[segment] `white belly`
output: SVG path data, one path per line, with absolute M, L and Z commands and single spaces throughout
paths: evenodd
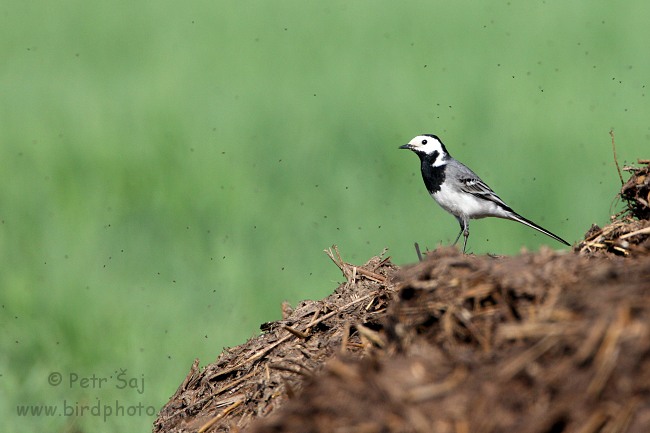
M 442 185 L 440 190 L 432 195 L 434 199 L 443 209 L 457 217 L 466 217 L 472 219 L 476 219 L 493 216 L 494 217 L 507 218 L 508 213 L 495 203 L 490 201 L 479 198 L 470 194 L 462 193 L 452 190 L 444 185 Z

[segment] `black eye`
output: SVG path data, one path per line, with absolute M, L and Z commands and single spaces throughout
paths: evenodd
M 426 140 L 422 140 L 421 144 L 424 145 L 428 144 L 427 143 L 427 140 L 425 139 Z

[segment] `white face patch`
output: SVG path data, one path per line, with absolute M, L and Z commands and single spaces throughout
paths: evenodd
M 429 136 L 421 135 L 414 138 L 408 143 L 413 151 L 417 153 L 423 153 L 431 156 L 436 151 L 438 156 L 432 165 L 435 167 L 445 165 L 444 160 L 447 154 L 443 149 L 443 145 L 437 138 Z

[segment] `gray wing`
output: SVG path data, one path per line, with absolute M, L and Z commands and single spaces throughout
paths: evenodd
M 554 239 L 566 245 L 571 246 L 568 242 L 558 236 L 516 213 L 499 198 L 486 183 L 485 183 L 470 169 L 455 159 L 447 163 L 453 166 L 453 170 L 447 170 L 448 175 L 454 183 L 454 186 L 466 193 L 471 194 L 482 199 L 493 202 L 509 213 L 509 215 L 501 216 L 521 223 L 541 232 Z
M 455 161 L 448 163 L 454 167 L 454 179 L 459 189 L 464 192 L 488 201 L 492 201 L 510 212 L 514 212 L 506 203 L 495 194 L 493 190 L 470 169 L 456 160 Z

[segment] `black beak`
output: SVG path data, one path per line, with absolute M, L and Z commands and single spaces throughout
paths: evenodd
M 399 149 L 409 149 L 409 150 L 411 149 L 411 145 L 409 144 L 405 144 L 401 146 L 400 145 Z

